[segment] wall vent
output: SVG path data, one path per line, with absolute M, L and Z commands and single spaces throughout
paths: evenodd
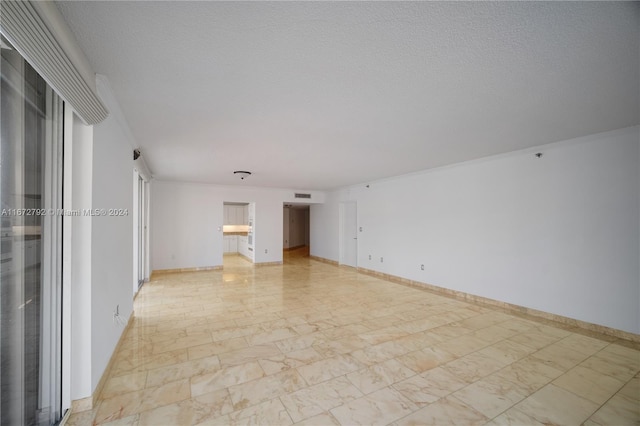
M 295 198 L 307 199 L 311 199 L 311 194 L 305 193 L 295 193 Z

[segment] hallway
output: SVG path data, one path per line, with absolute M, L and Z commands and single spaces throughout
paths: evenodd
M 113 424 L 124 425 L 198 425 L 257 424 L 261 425 L 446 424 L 629 424 L 640 421 L 640 346 L 610 337 L 592 335 L 526 319 L 357 273 L 353 268 L 336 267 L 311 260 L 301 251 L 286 252 L 283 266 L 256 267 L 238 256 L 225 257 L 225 270 L 161 275 L 144 285 L 135 302 L 135 317 L 120 346 L 96 408 L 72 415 L 67 425 Z

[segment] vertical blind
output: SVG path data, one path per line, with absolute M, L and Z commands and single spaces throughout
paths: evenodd
M 58 22 L 58 27 L 64 23 L 53 2 L 11 1 L 0 1 L 0 31 L 25 58 L 30 64 L 59 94 L 65 101 L 69 103 L 86 124 L 91 125 L 101 122 L 108 116 L 109 112 L 95 91 L 95 81 L 89 81 L 86 75 L 81 72 L 82 67 L 66 52 L 55 32 L 57 28 L 52 28 L 51 22 Z

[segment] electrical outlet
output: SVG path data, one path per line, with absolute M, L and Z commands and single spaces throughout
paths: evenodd
M 380 257 L 380 262 L 383 263 L 383 257 Z
M 423 272 L 424 270 L 424 264 L 421 264 L 420 268 Z
M 268 252 L 268 249 L 265 249 L 265 254 L 269 253 Z
M 370 256 L 369 254 L 368 259 L 371 260 L 372 258 L 371 254 Z

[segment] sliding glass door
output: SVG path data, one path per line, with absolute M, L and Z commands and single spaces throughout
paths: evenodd
M 138 256 L 137 263 L 137 268 L 138 288 L 135 289 L 135 293 L 143 285 L 148 275 L 146 266 L 147 252 L 147 187 L 148 183 L 144 180 L 142 176 L 136 172 L 137 178 L 137 201 L 137 252 Z
M 52 425 L 60 418 L 61 356 L 61 235 L 62 166 L 63 103 L 37 72 L 2 38 L 0 70 L 1 78 L 0 109 L 0 235 L 0 425 Z

